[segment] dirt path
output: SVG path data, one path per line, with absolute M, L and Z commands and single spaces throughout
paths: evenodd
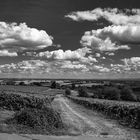
M 68 126 L 69 132 L 74 135 L 94 136 L 96 137 L 113 139 L 122 140 L 137 140 L 139 139 L 135 136 L 138 135 L 139 135 L 137 131 L 132 129 L 125 128 L 119 125 L 116 121 L 105 118 L 104 116 L 100 114 L 85 108 L 81 106 L 74 103 L 66 98 L 59 95 L 54 101 L 55 106 L 57 106 L 61 112 L 64 123 L 66 123 Z

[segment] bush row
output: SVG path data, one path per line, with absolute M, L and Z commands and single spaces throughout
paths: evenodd
M 8 110 L 10 110 L 17 111 L 22 109 L 23 108 L 32 108 L 41 109 L 46 107 L 47 105 L 47 108 L 50 104 L 50 103 L 48 99 L 49 98 L 40 98 L 33 96 L 24 96 L 16 94 L 8 94 L 3 92 L 1 93 L 0 94 L 0 108 L 4 108 Z
M 92 93 L 92 96 L 90 97 L 95 98 L 104 99 L 113 100 L 117 100 L 132 101 L 138 101 L 137 97 L 134 93 L 131 88 L 126 86 L 122 87 L 112 86 L 105 86 L 98 88 L 97 86 L 96 88 L 89 91 L 88 90 L 86 87 L 80 87 L 78 90 L 79 97 L 89 97 L 88 92 Z
M 31 129 L 37 132 L 45 133 L 51 133 L 51 134 L 56 132 L 64 127 L 62 121 L 60 114 L 55 110 L 52 108 L 50 100 L 47 98 L 41 98 L 33 96 L 26 96 L 15 94 L 10 93 L 12 94 L 4 93 L 0 93 L 0 108 L 8 110 L 16 111 L 12 118 L 9 119 L 5 121 L 7 123 L 5 124 L 13 125 L 15 126 L 15 130 L 19 130 L 23 127 L 22 126 L 26 126 L 29 130 Z M 20 129 L 16 126 L 21 126 L 21 127 Z M 26 130 L 22 130 L 23 133 Z
M 93 99 L 89 98 L 77 97 L 68 96 L 68 98 L 72 99 L 73 101 L 77 103 L 85 106 L 86 107 L 90 108 L 90 109 L 99 111 L 108 116 L 114 119 L 116 119 L 123 124 L 124 124 L 131 127 L 136 128 L 140 128 L 140 105 L 139 103 L 129 102 L 123 102 L 107 100 L 99 99 Z

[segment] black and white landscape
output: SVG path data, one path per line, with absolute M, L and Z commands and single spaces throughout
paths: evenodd
M 140 45 L 140 6 L 138 0 L 59 0 L 1 0 L 0 3 L 0 140 L 33 140 L 51 140 L 62 139 L 71 140 L 75 139 L 80 140 L 140 140 Z

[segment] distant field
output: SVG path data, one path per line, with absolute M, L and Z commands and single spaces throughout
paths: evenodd
M 1 91 L 8 93 L 23 94 L 21 95 L 25 94 L 30 95 L 34 95 L 38 96 L 37 95 L 41 96 L 42 95 L 49 96 L 53 96 L 57 94 L 65 92 L 63 90 L 51 89 L 47 87 L 35 86 L 21 86 L 17 85 L 19 86 L 9 85 L 0 85 L 0 92 L 3 92 Z

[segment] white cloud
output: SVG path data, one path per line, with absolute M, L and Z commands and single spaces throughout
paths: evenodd
M 64 69 L 70 69 L 75 70 L 88 71 L 88 69 L 86 65 L 85 64 L 81 64 L 77 61 L 73 62 L 69 61 L 64 61 L 64 64 L 63 62 L 61 68 Z
M 52 43 L 53 38 L 46 33 L 47 32 L 43 30 L 39 30 L 35 28 L 31 28 L 26 25 L 26 23 L 21 23 L 18 25 L 15 23 L 11 23 L 9 24 L 4 22 L 0 22 L 0 49 L 4 49 L 9 50 L 15 52 L 25 50 L 35 50 L 45 48 L 51 45 L 52 45 L 53 41 Z
M 69 50 L 64 51 L 61 49 L 53 51 L 49 51 L 41 52 L 37 54 L 36 53 L 36 57 L 42 57 L 47 59 L 58 60 L 73 60 L 73 61 L 75 60 L 80 61 L 84 63 L 97 62 L 96 58 L 92 57 L 94 56 L 88 55 L 91 53 L 91 49 L 90 49 L 86 47 L 82 48 L 80 48 L 76 50 L 73 51 Z M 33 55 L 30 53 L 29 53 L 29 54 Z
M 116 8 L 106 8 L 104 9 L 98 8 L 95 9 L 90 11 L 81 11 L 73 12 L 65 16 L 65 17 L 70 18 L 75 21 L 80 21 L 84 20 L 91 21 L 96 21 L 101 18 L 103 18 L 112 23 L 117 25 L 122 24 L 120 25 L 131 24 L 140 24 L 140 9 L 127 9 L 123 10 L 123 11 Z
M 49 69 L 49 67 L 47 63 L 47 62 L 39 60 L 25 60 L 27 61 L 22 61 L 18 63 L 14 63 L 8 64 L 0 65 L 0 69 L 2 73 L 32 73 L 36 72 L 40 73 L 45 71 Z
M 108 52 L 105 54 L 109 56 L 114 56 L 116 54 L 112 52 L 110 52 L 112 53 Z
M 7 56 L 14 57 L 19 55 L 15 52 L 10 52 L 7 50 L 0 50 L 0 56 Z
M 103 72 L 103 73 L 110 72 L 110 69 L 106 67 L 99 65 L 94 65 L 90 70 L 92 71 Z
M 92 48 L 96 50 L 105 51 L 115 51 L 121 49 L 126 49 L 126 50 L 130 49 L 129 45 L 132 44 L 137 45 L 135 44 L 140 44 L 140 25 L 121 25 L 115 26 L 117 25 L 111 25 L 113 26 L 104 27 L 103 29 L 99 29 L 85 32 L 85 33 L 82 37 L 80 42 L 83 46 L 87 46 Z
M 95 50 L 104 51 L 115 51 L 120 49 L 124 49 L 128 50 L 131 48 L 127 45 L 130 44 L 135 44 L 140 43 L 140 26 L 134 25 L 129 25 L 127 26 L 109 26 L 102 29 L 99 29 L 85 32 L 85 33 L 82 37 L 80 42 L 83 46 L 90 47 Z
M 79 58 L 83 57 L 88 53 L 90 53 L 90 49 L 86 47 L 85 48 L 81 48 L 73 51 L 69 50 L 64 51 L 61 49 L 49 52 L 50 51 L 43 52 L 39 52 L 41 53 L 37 54 L 37 56 L 42 57 L 50 58 L 62 60 L 60 59 L 64 60 L 62 59 L 81 59 Z
M 101 54 L 100 53 L 96 53 L 95 56 L 97 57 L 101 57 Z
M 121 60 L 125 63 L 124 64 L 128 66 L 129 65 L 133 66 L 131 65 L 135 66 L 140 67 L 140 57 L 133 57 L 129 58 L 125 58 Z
M 111 64 L 110 67 L 111 65 L 111 70 L 115 72 L 123 73 L 124 72 L 135 72 L 133 71 L 138 72 L 140 72 L 140 57 L 133 57 L 129 58 L 126 58 L 122 59 L 123 64 Z

